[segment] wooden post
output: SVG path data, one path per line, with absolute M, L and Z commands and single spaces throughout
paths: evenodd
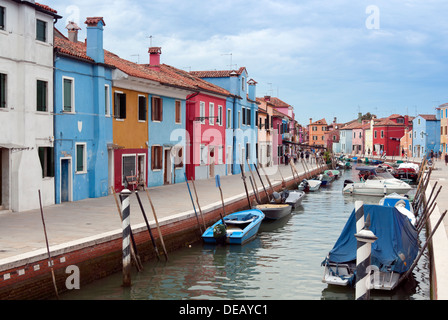
M 206 227 L 205 222 L 201 208 L 199 202 L 194 180 L 191 180 L 196 199 L 196 203 L 197 203 L 200 214 L 202 219 L 204 230 L 206 230 Z
M 194 210 L 197 220 L 197 222 L 202 236 L 203 231 L 197 214 L 196 209 L 191 192 L 188 182 L 188 180 L 186 174 L 184 173 L 185 180 L 188 190 L 190 197 Z
M 257 166 L 255 166 L 256 171 L 261 183 L 263 188 L 268 201 L 269 203 L 270 201 L 270 197 L 265 187 L 262 179 Z
M 158 259 L 160 260 L 160 257 L 158 249 L 154 238 L 149 224 L 147 218 L 146 214 L 145 212 L 139 195 L 137 191 L 136 193 L 136 196 L 143 216 L 153 245 L 155 251 Z
M 151 199 L 149 193 L 148 189 L 145 186 L 145 190 L 152 209 L 156 224 L 158 230 L 159 236 L 161 240 L 162 245 L 166 259 L 167 261 L 168 259 L 168 257 L 166 248 L 164 242 L 162 233 L 160 229 L 159 223 L 157 217 L 156 212 Z
M 51 254 L 50 253 L 48 240 L 45 223 L 44 218 L 42 205 L 41 198 L 41 193 L 39 188 L 38 192 L 40 208 L 41 216 L 43 227 L 45 238 L 47 250 L 48 258 L 48 263 L 50 267 L 52 278 L 53 283 L 55 291 L 56 297 L 59 299 L 55 276 L 53 266 L 53 262 L 51 258 Z
M 247 198 L 249 207 L 250 210 L 252 207 L 250 200 L 250 198 L 247 187 L 246 180 L 245 180 L 246 178 L 244 172 L 243 164 L 240 164 L 241 174 L 241 175 L 243 182 Z
M 127 287 L 131 286 L 131 278 L 130 271 L 131 267 L 130 252 L 130 229 L 131 231 L 130 222 L 130 203 L 129 196 L 131 193 L 129 189 L 125 189 L 121 191 L 122 201 L 122 250 L 123 272 L 123 286 Z

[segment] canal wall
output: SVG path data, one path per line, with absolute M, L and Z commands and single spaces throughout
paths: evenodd
M 53 269 L 59 294 L 67 291 L 71 284 L 72 277 L 78 271 L 80 287 L 99 279 L 121 271 L 122 267 L 122 229 L 117 229 L 112 231 L 52 246 L 50 252 L 53 264 Z M 55 298 L 55 292 L 46 248 L 0 260 L 0 300 L 26 300 L 49 299 Z M 190 210 L 158 219 L 165 246 L 169 253 L 201 239 L 201 232 L 198 221 L 202 224 L 202 218 L 197 207 L 196 211 Z M 137 252 L 142 262 L 158 258 L 145 223 L 140 223 L 131 227 L 137 248 Z M 226 214 L 249 208 L 247 196 L 244 192 L 224 199 Z M 211 225 L 219 219 L 222 212 L 222 202 L 218 201 L 201 207 L 201 209 L 206 226 Z M 306 174 L 302 172 L 296 180 L 291 176 L 285 178 L 286 188 L 296 188 L 299 181 L 318 174 L 328 168 L 324 167 L 315 168 Z M 150 221 L 150 227 L 158 248 L 161 260 L 165 259 L 156 226 L 154 221 Z M 282 191 L 282 182 L 272 182 L 272 186 L 275 191 Z M 259 186 L 257 192 L 262 199 L 267 199 L 263 187 Z M 255 196 L 253 191 L 249 191 L 249 203 L 255 203 Z M 77 270 L 73 273 L 71 266 L 76 266 Z M 191 208 L 191 202 L 183 206 Z M 265 185 L 266 190 L 270 193 L 269 186 Z M 252 190 L 250 185 L 248 182 L 248 190 Z

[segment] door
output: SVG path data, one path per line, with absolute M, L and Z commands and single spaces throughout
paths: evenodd
M 139 154 L 138 157 L 137 169 L 137 173 L 138 177 L 137 178 L 139 183 L 144 183 L 146 186 L 146 177 L 145 179 L 146 173 L 146 168 L 145 163 L 146 163 L 145 159 L 146 159 L 145 155 L 143 155 Z
M 164 184 L 170 184 L 171 182 L 171 157 L 170 159 L 171 154 L 171 150 L 169 149 L 165 149 L 164 156 Z
M 209 177 L 213 178 L 215 175 L 215 148 L 214 146 L 210 146 L 209 156 L 210 154 L 209 161 Z
M 71 159 L 61 159 L 61 167 L 60 190 L 60 194 L 61 202 L 66 202 L 70 201 L 71 179 L 70 173 L 71 171 Z

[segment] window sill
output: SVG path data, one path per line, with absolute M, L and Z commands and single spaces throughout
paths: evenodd
M 87 171 L 76 171 L 75 174 L 87 174 Z

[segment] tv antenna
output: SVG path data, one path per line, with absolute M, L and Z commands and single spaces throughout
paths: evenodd
M 225 54 L 221 54 L 221 56 L 226 55 L 230 55 L 230 65 L 229 66 L 231 70 L 233 65 L 234 67 L 234 64 L 232 64 L 232 55 L 233 57 L 232 53 L 229 53 Z M 237 66 L 235 63 L 235 68 Z

